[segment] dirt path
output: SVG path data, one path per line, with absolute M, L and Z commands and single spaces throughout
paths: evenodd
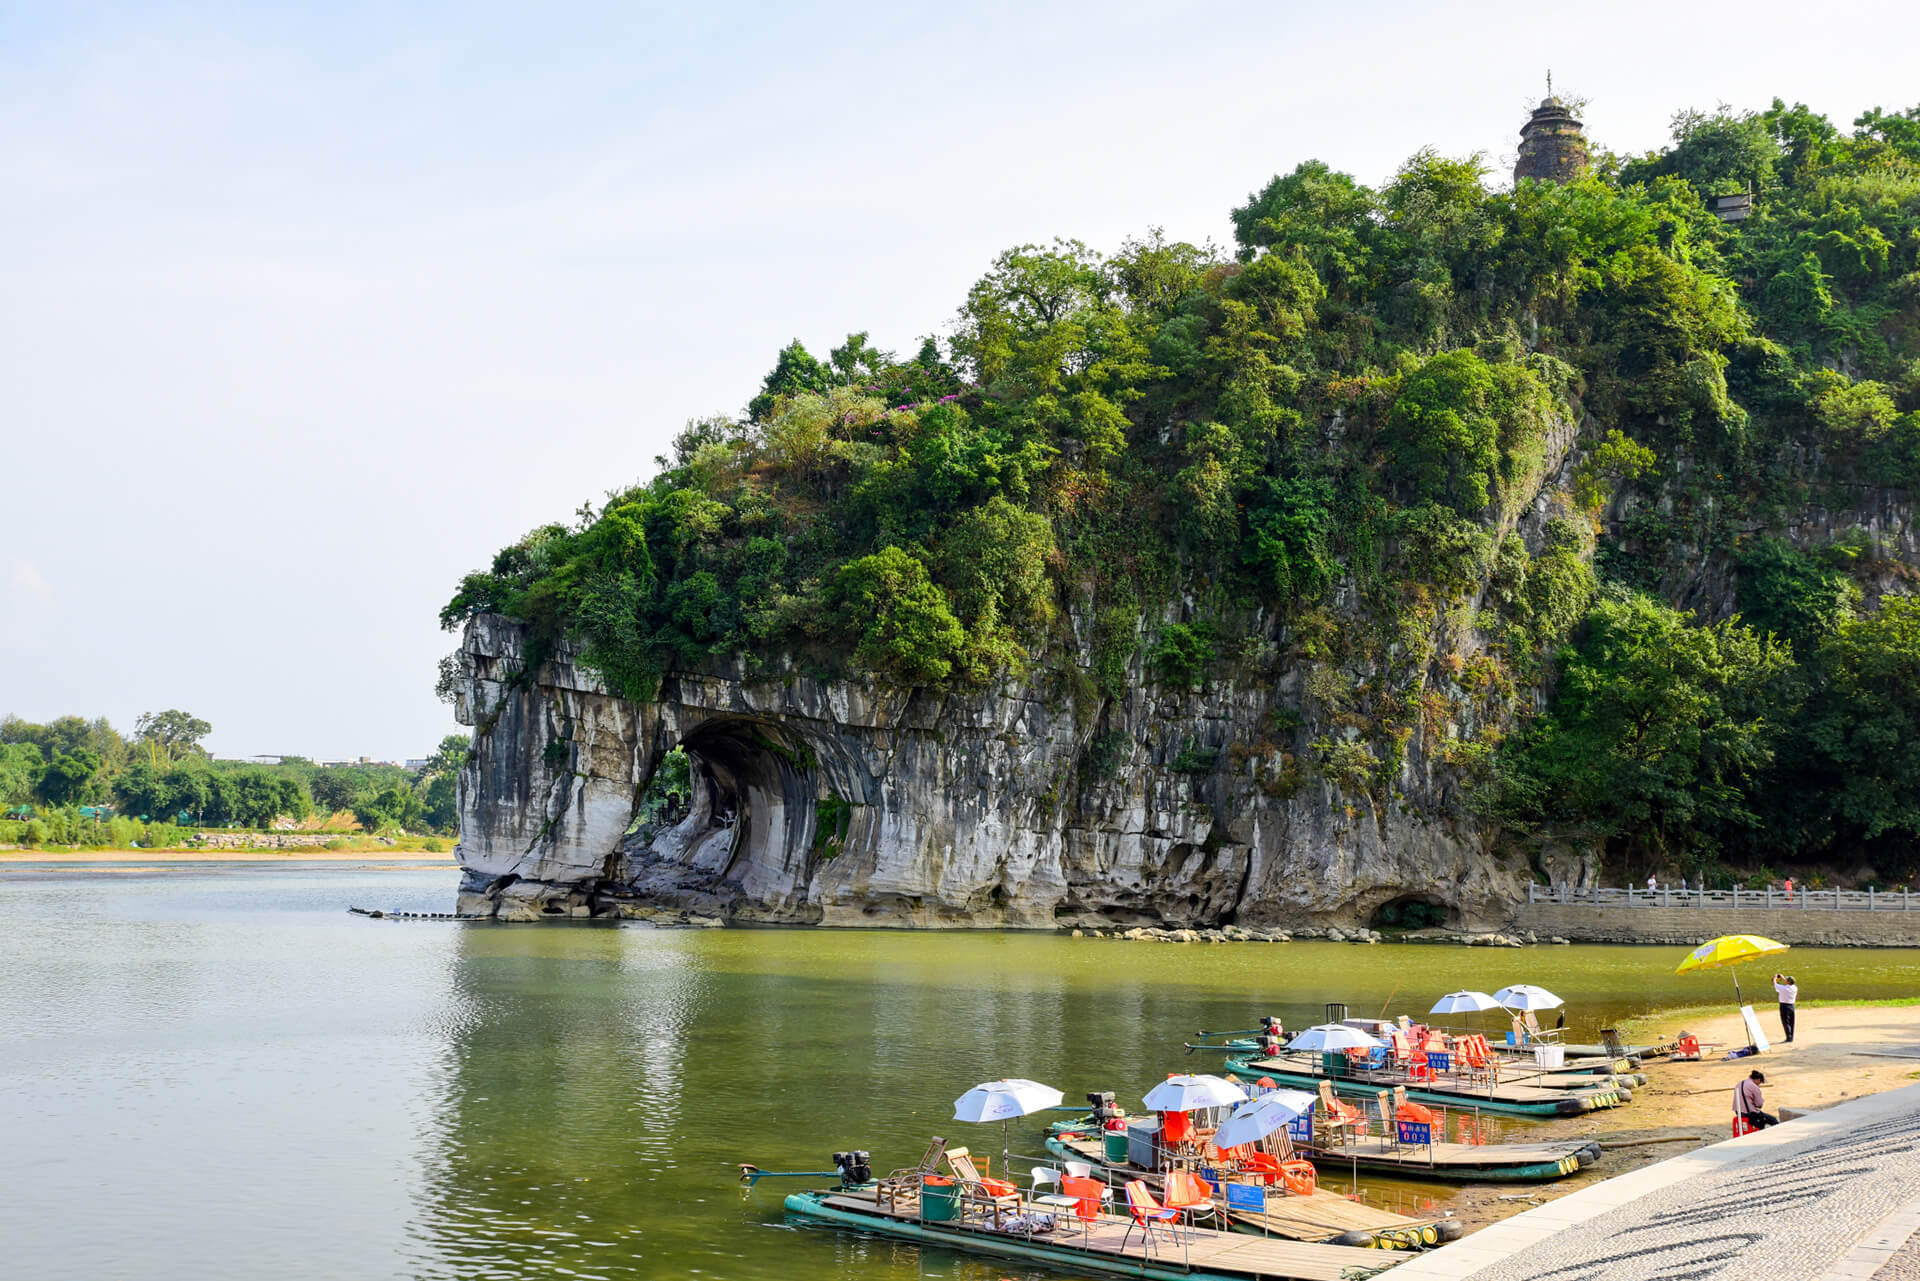
M 1528 1127 L 1540 1139 L 1590 1137 L 1612 1145 L 1595 1165 L 1577 1177 L 1530 1188 L 1486 1186 L 1466 1188 L 1450 1206 L 1472 1229 L 1604 1179 L 1731 1137 L 1733 1087 L 1753 1069 L 1764 1072 L 1767 1110 L 1777 1115 L 1781 1108 L 1812 1109 L 1920 1080 L 1920 1058 L 1878 1057 L 1861 1052 L 1920 1045 L 1920 1004 L 1896 1007 L 1802 1006 L 1798 1011 L 1796 1040 L 1791 1046 L 1777 1042 L 1767 1054 L 1728 1061 L 1721 1056 L 1748 1040 L 1737 1011 L 1680 1011 L 1639 1022 L 1621 1031 L 1630 1042 L 1668 1041 L 1684 1029 L 1716 1047 L 1699 1063 L 1656 1059 L 1643 1066 L 1649 1084 L 1635 1089 L 1633 1102 L 1624 1107 Z M 1772 1003 L 1755 1006 L 1765 1034 L 1778 1038 L 1778 1017 Z M 1674 1140 L 1638 1145 L 1644 1139 Z

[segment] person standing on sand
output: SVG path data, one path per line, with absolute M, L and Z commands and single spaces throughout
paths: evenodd
M 1777 1118 L 1764 1111 L 1764 1100 L 1761 1087 L 1765 1080 L 1763 1073 L 1755 1069 L 1748 1077 L 1737 1084 L 1735 1092 L 1734 1111 L 1756 1129 L 1762 1129 L 1779 1123 Z
M 1785 1043 L 1792 1043 L 1794 1039 L 1797 996 L 1797 984 L 1792 976 L 1776 973 L 1774 977 L 1774 985 L 1779 1003 L 1779 1014 L 1784 1033 Z

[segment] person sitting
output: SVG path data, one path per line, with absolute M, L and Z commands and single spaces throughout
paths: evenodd
M 1778 1124 L 1778 1118 L 1764 1111 L 1764 1100 L 1761 1087 L 1765 1080 L 1764 1074 L 1758 1070 L 1753 1070 L 1747 1079 L 1740 1081 L 1735 1089 L 1734 1110 L 1752 1129 L 1761 1129 Z

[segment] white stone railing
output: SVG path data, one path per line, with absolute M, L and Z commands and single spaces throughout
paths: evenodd
M 1780 885 L 1759 889 L 1707 889 L 1660 885 L 1653 889 L 1559 886 L 1528 884 L 1527 903 L 1595 907 L 1646 907 L 1855 911 L 1912 911 L 1914 902 L 1910 887 L 1891 890 L 1809 890 L 1796 885 L 1790 892 Z

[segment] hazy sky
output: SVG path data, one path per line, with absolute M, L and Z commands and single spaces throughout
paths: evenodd
M 1422 145 L 1510 165 L 1520 123 L 1549 66 L 1563 91 L 1587 97 L 1589 135 L 1619 152 L 1658 146 L 1674 109 L 1799 99 L 1847 124 L 1862 108 L 1920 102 L 1914 4 L 1076 4 L 759 6 L 708 2 L 689 5 L 0 5 L 0 467 L 0 712 L 107 715 L 127 728 L 140 711 L 180 706 L 212 721 L 221 754 L 423 755 L 453 723 L 431 692 L 435 660 L 454 646 L 434 618 L 458 578 L 524 531 L 642 477 L 686 418 L 741 407 L 783 343 L 798 335 L 819 354 L 855 328 L 898 350 L 944 328 L 967 287 L 999 248 L 1063 234 L 1105 248 L 1157 224 L 1179 239 L 1229 241 L 1228 210 L 1274 174 L 1315 156 L 1375 183 Z

